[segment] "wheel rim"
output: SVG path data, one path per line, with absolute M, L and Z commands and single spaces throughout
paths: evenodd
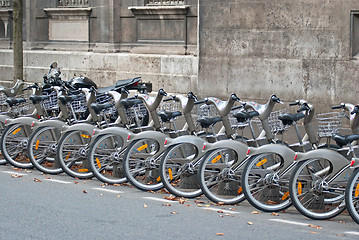
M 120 135 L 106 135 L 96 139 L 96 140 L 91 147 L 90 154 L 90 164 L 91 170 L 98 179 L 104 182 L 111 183 L 121 183 L 127 181 L 123 168 L 122 160 L 122 156 L 123 146 L 124 142 Z
M 55 160 L 56 155 L 57 143 L 60 137 L 60 130 L 53 127 L 45 127 L 34 132 L 30 138 L 28 151 L 29 153 L 29 157 L 34 166 L 39 170 L 46 173 L 58 173 L 62 172 L 62 170 Z
M 289 174 L 281 175 L 281 173 L 283 166 L 283 159 L 280 155 L 272 153 L 267 153 L 257 156 L 249 161 L 243 173 L 243 185 L 245 194 L 248 201 L 255 207 L 263 211 L 280 211 L 285 209 L 291 205 L 289 194 Z
M 346 180 L 341 180 L 328 182 L 330 176 L 333 168 L 331 162 L 325 159 L 311 159 L 300 166 L 293 176 L 294 176 L 292 186 L 292 197 L 295 205 L 298 210 L 299 211 L 306 216 L 315 219 L 326 219 L 331 218 L 339 214 L 346 207 L 343 203 Z
M 29 137 L 32 131 L 30 126 L 21 124 L 16 124 L 11 126 L 3 133 L 2 144 L 2 153 L 5 159 L 11 164 L 17 167 L 24 168 L 29 168 L 33 167 L 28 156 L 27 148 L 28 142 Z
M 126 158 L 124 164 L 124 168 L 127 179 L 131 182 L 131 184 L 142 190 L 157 190 L 163 187 L 159 173 L 159 158 L 158 154 L 159 148 L 159 144 L 156 140 L 152 139 L 142 139 L 144 140 L 139 140 L 132 143 L 126 152 L 124 157 Z
M 201 165 L 200 171 L 201 187 L 204 193 L 211 201 L 217 202 L 222 202 L 226 204 L 234 204 L 244 200 L 244 197 L 241 184 L 241 171 L 238 170 L 241 168 L 235 169 L 230 167 L 238 161 L 238 157 L 233 150 L 225 149 L 214 150 L 210 155 L 208 155 L 205 159 Z

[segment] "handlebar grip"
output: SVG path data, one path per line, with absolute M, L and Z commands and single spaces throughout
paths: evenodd
M 242 106 L 236 106 L 231 108 L 231 110 L 235 110 L 238 109 L 243 108 L 243 104 Z
M 173 96 L 173 97 L 165 99 L 163 99 L 163 102 L 166 102 L 174 100 L 175 96 Z
M 206 100 L 201 100 L 200 101 L 196 101 L 194 104 L 198 105 L 196 104 L 202 104 L 206 102 Z
M 302 107 L 297 110 L 298 113 L 309 109 L 309 107 L 305 105 L 302 106 Z
M 354 110 L 350 113 L 353 114 L 359 113 L 359 105 L 358 105 L 354 107 Z
M 300 103 L 298 102 L 292 102 L 288 104 L 290 105 L 288 106 L 292 106 L 297 105 Z
M 332 106 L 332 109 L 340 109 L 344 106 L 340 105 L 335 105 L 337 106 Z

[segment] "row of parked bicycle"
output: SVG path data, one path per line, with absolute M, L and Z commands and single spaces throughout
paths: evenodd
M 298 107 L 296 114 L 273 111 L 275 104 L 282 102 L 273 94 L 267 103 L 243 102 L 233 93 L 226 102 L 212 96 L 199 100 L 191 91 L 186 95 L 168 96 L 162 88 L 154 96 L 148 93 L 148 85 L 142 83 L 140 78 L 121 80 L 111 86 L 99 89 L 94 82 L 84 76 L 65 81 L 61 80 L 57 64 L 53 63 L 42 84 L 35 84 L 22 88 L 24 82 L 20 80 L 11 88 L 0 88 L 4 98 L 0 99 L 2 111 L 0 115 L 1 134 L 0 145 L 2 156 L 0 164 L 8 163 L 19 168 L 35 168 L 47 174 L 58 174 L 64 172 L 75 178 L 97 178 L 104 183 L 117 184 L 128 181 L 134 186 L 143 190 L 158 190 L 164 187 L 171 193 L 179 197 L 194 198 L 203 194 L 213 202 L 225 204 L 236 204 L 246 199 L 255 207 L 263 211 L 274 212 L 284 210 L 293 204 L 301 214 L 313 219 L 328 219 L 336 216 L 346 209 L 359 225 L 359 162 L 357 158 L 359 131 L 359 106 L 347 103 L 331 107 L 344 111 L 316 115 L 313 105 L 304 100 L 298 100 L 289 104 Z M 298 143 L 288 145 L 279 135 L 285 135 L 285 129 L 294 126 Z M 341 117 L 347 114 L 352 134 L 344 136 L 338 134 Z M 301 133 L 297 125 L 298 120 L 303 120 L 305 133 Z M 27 98 L 18 97 L 27 90 L 32 90 L 32 95 Z M 219 122 L 223 125 L 216 131 Z M 182 122 L 183 128 L 177 128 Z M 25 113 L 33 109 L 30 114 Z

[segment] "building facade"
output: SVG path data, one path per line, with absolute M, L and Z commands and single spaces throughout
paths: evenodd
M 288 101 L 305 98 L 322 108 L 328 108 L 333 104 L 344 102 L 359 103 L 357 83 L 359 62 L 357 58 L 359 51 L 359 0 L 300 0 L 296 1 L 286 0 L 176 0 L 172 1 L 162 0 L 30 0 L 24 2 L 24 52 L 25 79 L 29 81 L 41 81 L 41 77 L 52 61 L 57 61 L 62 68 L 63 78 L 67 79 L 80 74 L 88 76 L 102 86 L 110 84 L 121 78 L 140 76 L 146 81 L 152 81 L 154 89 L 163 88 L 170 92 L 184 93 L 192 90 L 200 96 L 214 96 L 225 98 L 233 92 L 243 99 L 264 101 L 273 93 Z M 0 1 L 0 81 L 12 81 L 11 18 L 11 1 Z

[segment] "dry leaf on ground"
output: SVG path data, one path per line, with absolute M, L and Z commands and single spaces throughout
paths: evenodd
M 34 182 L 40 182 L 42 181 L 36 178 L 34 178 Z

